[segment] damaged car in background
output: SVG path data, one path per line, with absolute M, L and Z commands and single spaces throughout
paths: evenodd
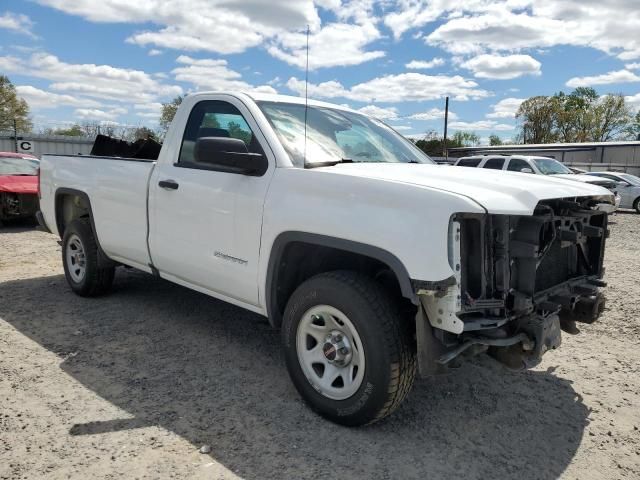
M 23 218 L 34 218 L 38 208 L 38 182 L 37 178 L 39 165 L 38 159 L 30 155 L 7 152 L 0 152 L 0 222 Z
M 265 316 L 282 334 L 282 345 L 289 374 L 299 393 L 315 411 L 335 422 L 350 426 L 372 423 L 392 413 L 411 389 L 417 370 L 424 376 L 444 372 L 462 359 L 486 352 L 511 368 L 530 368 L 561 343 L 561 329 L 576 334 L 576 322 L 594 322 L 603 309 L 603 257 L 608 230 L 606 208 L 616 202 L 610 191 L 599 186 L 536 175 L 435 165 L 429 157 L 384 123 L 346 107 L 284 96 L 232 92 L 191 94 L 182 102 L 159 151 L 156 145 L 125 145 L 102 138 L 92 156 L 43 155 L 40 181 L 42 226 L 62 238 L 62 260 L 69 287 L 80 296 L 106 294 L 120 265 L 133 267 Z

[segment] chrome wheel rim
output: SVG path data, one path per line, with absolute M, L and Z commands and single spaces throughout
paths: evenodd
M 74 282 L 79 283 L 84 279 L 86 272 L 86 260 L 84 248 L 81 239 L 76 234 L 72 234 L 69 238 L 66 248 L 66 261 L 69 273 L 69 274 Z
M 318 305 L 304 313 L 297 329 L 296 342 L 298 359 L 303 372 L 310 383 L 317 392 L 326 397 L 335 400 L 344 400 L 354 395 L 361 386 L 365 371 L 365 352 L 359 335 L 355 327 L 348 317 L 336 308 L 326 305 Z

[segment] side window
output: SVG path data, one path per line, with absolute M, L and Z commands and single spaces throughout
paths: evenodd
M 480 164 L 481 158 L 461 158 L 457 164 L 457 166 L 468 167 L 476 167 Z
M 519 159 L 511 159 L 509 162 L 507 169 L 509 171 L 517 172 L 521 172 L 523 168 L 527 168 L 532 170 L 530 166 L 526 161 Z
M 194 106 L 189 116 L 183 137 L 179 158 L 179 163 L 195 163 L 194 150 L 196 141 L 202 137 L 215 137 L 236 138 L 244 141 L 250 153 L 264 153 L 249 126 L 238 109 L 230 103 L 222 101 L 201 101 Z
M 483 168 L 500 170 L 503 168 L 505 160 L 504 158 L 491 158 L 487 160 L 488 161 L 484 164 Z

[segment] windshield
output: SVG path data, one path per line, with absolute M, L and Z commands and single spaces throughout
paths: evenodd
M 37 171 L 40 163 L 36 160 L 13 157 L 0 157 L 0 175 L 37 175 Z
M 629 183 L 635 186 L 640 186 L 640 178 L 636 176 L 624 173 L 618 175 L 620 177 Z
M 574 174 L 571 170 L 558 161 L 554 159 L 534 159 L 535 164 L 542 174 L 546 175 L 563 174 Z
M 428 156 L 406 139 L 383 123 L 359 114 L 341 110 L 314 106 L 309 106 L 307 111 L 306 166 L 313 166 L 338 163 L 342 161 L 402 163 L 434 163 Z M 294 165 L 301 167 L 305 167 L 305 105 L 279 102 L 259 102 L 260 107 L 270 122 Z

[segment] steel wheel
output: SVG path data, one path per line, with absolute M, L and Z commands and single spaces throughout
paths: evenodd
M 315 390 L 326 397 L 335 400 L 344 400 L 354 395 L 361 386 L 365 371 L 365 354 L 363 346 L 357 331 L 353 324 L 342 312 L 335 308 L 327 305 L 319 305 L 311 308 L 303 315 L 297 329 L 296 342 L 298 359 L 303 372 Z
M 72 233 L 67 243 L 66 254 L 66 258 L 69 274 L 75 283 L 79 283 L 83 281 L 86 273 L 86 260 L 84 247 L 81 240 L 78 235 Z

